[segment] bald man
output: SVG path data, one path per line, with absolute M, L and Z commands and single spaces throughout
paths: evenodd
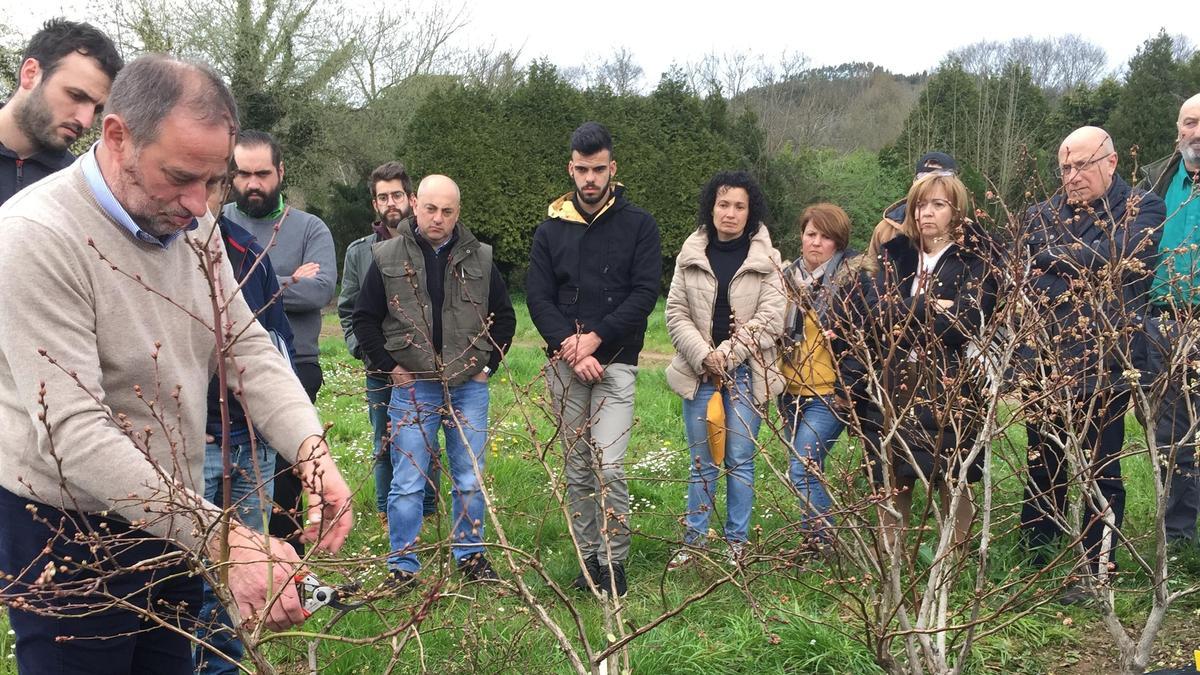
M 1179 341 L 1181 327 L 1200 309 L 1200 284 L 1197 280 L 1199 259 L 1192 247 L 1200 243 L 1200 199 L 1196 196 L 1197 178 L 1200 173 L 1200 93 L 1183 102 L 1177 120 L 1177 150 L 1171 155 L 1146 166 L 1139 187 L 1153 192 L 1164 200 L 1167 214 L 1159 250 L 1161 257 L 1152 291 L 1153 314 L 1163 336 L 1169 341 Z M 1167 378 L 1166 395 L 1161 403 L 1155 426 L 1156 445 L 1166 459 L 1175 451 L 1174 469 L 1170 472 L 1170 493 L 1166 504 L 1165 527 L 1169 543 L 1180 553 L 1191 553 L 1184 559 L 1200 570 L 1200 559 L 1197 555 L 1197 520 L 1200 515 L 1200 479 L 1195 462 L 1196 442 L 1195 416 L 1200 414 L 1200 398 L 1187 385 L 1186 371 L 1177 373 L 1163 372 Z M 1189 360 L 1195 361 L 1200 355 L 1190 354 Z M 1168 341 L 1163 354 L 1170 354 Z M 1197 386 L 1193 375 L 1190 386 Z
M 1130 383 L 1120 351 L 1144 349 L 1143 329 L 1164 209 L 1162 200 L 1152 193 L 1132 188 L 1116 172 L 1118 157 L 1111 137 L 1099 127 L 1083 127 L 1071 133 L 1061 144 L 1057 158 L 1063 189 L 1029 210 L 1027 244 L 1033 270 L 1031 296 L 1045 304 L 1034 314 L 1049 318 L 1027 374 L 1032 382 L 1064 382 L 1038 423 L 1028 425 L 1029 475 L 1021 524 L 1031 544 L 1040 549 L 1060 536 L 1067 509 L 1068 467 L 1057 439 L 1067 434 L 1084 439 L 1085 451 L 1095 459 L 1083 478 L 1098 485 L 1118 529 L 1124 518 L 1125 493 L 1117 458 L 1124 440 L 1123 416 L 1128 406 Z M 1115 558 L 1115 533 L 1101 523 L 1091 500 L 1087 500 L 1083 541 L 1090 570 L 1104 572 Z M 1136 336 L 1116 350 L 1107 336 L 1114 326 Z M 1078 588 L 1069 588 L 1061 600 L 1075 603 L 1089 597 Z M 1077 291 L 1096 287 L 1115 290 L 1109 297 L 1097 297 Z M 1062 408 L 1072 406 L 1071 416 Z M 1065 379 L 1056 381 L 1051 372 Z
M 391 552 L 387 564 L 398 591 L 412 587 L 420 565 L 414 549 L 423 517 L 423 501 L 430 458 L 439 455 L 438 427 L 445 429 L 445 446 L 453 487 L 451 552 L 467 581 L 490 581 L 498 578 L 484 554 L 485 503 L 480 489 L 488 430 L 488 378 L 494 374 L 515 333 L 516 318 L 504 281 L 494 262 L 491 247 L 477 240 L 459 219 L 461 198 L 457 184 L 447 176 L 433 175 L 423 179 L 411 200 L 414 215 L 398 224 L 395 237 L 372 245 L 372 261 L 362 283 L 352 317 L 353 331 L 368 362 L 391 374 L 389 416 L 393 433 L 390 450 L 393 471 L 387 501 L 387 518 Z

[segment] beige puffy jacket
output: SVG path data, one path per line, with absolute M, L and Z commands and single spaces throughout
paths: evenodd
M 752 239 L 747 257 L 730 282 L 729 297 L 734 320 L 731 338 L 714 347 L 711 343 L 711 332 L 716 294 L 716 279 L 706 255 L 708 238 L 703 228 L 692 233 L 685 241 L 678 255 L 666 305 L 666 324 L 676 355 L 666 369 L 667 381 L 673 390 L 687 400 L 693 399 L 699 387 L 703 359 L 715 349 L 724 353 L 729 369 L 748 361 L 751 365 L 754 403 L 759 406 L 783 390 L 784 382 L 777 366 L 777 343 L 782 333 L 787 302 L 782 283 L 780 253 L 773 247 L 767 227 L 761 225 Z

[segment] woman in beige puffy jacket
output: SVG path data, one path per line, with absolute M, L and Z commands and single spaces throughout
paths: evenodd
M 691 457 L 685 539 L 687 546 L 703 546 L 721 469 L 727 476 L 727 504 L 724 534 L 734 563 L 739 559 L 747 539 L 754 494 L 754 465 L 760 421 L 768 401 L 783 390 L 783 381 L 777 369 L 777 342 L 782 332 L 787 299 L 782 289 L 781 259 L 762 220 L 766 217 L 765 199 L 757 182 L 744 171 L 717 173 L 700 194 L 699 228 L 686 239 L 677 258 L 666 307 L 667 329 L 677 354 L 666 370 L 668 384 L 682 397 L 685 428 Z M 723 465 L 715 464 L 709 445 L 706 415 L 709 401 L 715 392 L 722 392 L 726 429 Z M 691 561 L 690 549 L 683 549 L 671 562 L 672 570 Z

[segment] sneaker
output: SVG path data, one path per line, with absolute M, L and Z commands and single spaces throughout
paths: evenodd
M 389 590 L 396 594 L 401 594 L 409 592 L 417 586 L 416 574 L 399 569 L 393 569 L 389 571 L 389 577 L 386 583 Z
M 744 542 L 730 542 L 727 558 L 727 562 L 731 565 L 736 566 L 740 566 L 744 563 L 746 555 Z
M 1080 582 L 1072 582 L 1060 591 L 1056 599 L 1057 603 L 1064 606 L 1088 606 L 1094 603 L 1095 598 L 1092 592 Z
M 601 566 L 598 582 L 601 592 L 610 594 L 615 590 L 617 597 L 624 597 L 627 593 L 627 583 L 625 570 L 622 563 L 612 562 L 611 566 L 605 565 Z
M 570 587 L 575 590 L 587 593 L 591 591 L 589 583 L 589 577 L 593 583 L 599 584 L 601 570 L 597 555 L 584 559 L 585 567 L 580 572 L 578 576 L 571 582 Z
M 688 550 L 679 550 L 669 562 L 667 566 L 667 571 L 675 571 L 691 565 L 695 558 Z
M 500 578 L 487 559 L 481 552 L 464 558 L 458 562 L 458 567 L 468 582 L 486 582 L 499 581 Z

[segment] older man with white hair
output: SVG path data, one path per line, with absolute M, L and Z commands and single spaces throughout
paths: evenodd
M 1181 329 L 1200 307 L 1200 283 L 1197 279 L 1199 259 L 1194 248 L 1200 243 L 1200 196 L 1197 192 L 1197 177 L 1200 173 L 1200 93 L 1182 103 L 1177 120 L 1178 139 L 1176 152 L 1145 167 L 1139 188 L 1151 191 L 1164 200 L 1167 217 L 1164 222 L 1159 250 L 1161 258 L 1152 289 L 1152 311 L 1166 340 L 1164 354 L 1170 355 L 1169 345 L 1179 339 Z M 1173 548 L 1185 553 L 1190 564 L 1197 568 L 1200 559 L 1197 555 L 1197 519 L 1200 514 L 1200 478 L 1196 466 L 1196 415 L 1200 413 L 1200 399 L 1195 392 L 1195 377 L 1187 377 L 1188 369 L 1177 366 L 1163 369 L 1167 387 L 1155 425 L 1155 440 L 1160 452 L 1168 459 L 1174 450 L 1175 458 L 1170 475 L 1170 490 L 1165 513 L 1166 535 Z M 1187 361 L 1199 358 L 1193 353 Z
M 1070 474 L 1062 438 L 1079 438 L 1090 461 L 1080 479 L 1099 488 L 1103 501 L 1085 497 L 1083 541 L 1087 566 L 1092 573 L 1106 573 L 1115 560 L 1116 530 L 1123 523 L 1125 492 L 1118 459 L 1124 440 L 1123 418 L 1129 403 L 1131 381 L 1124 356 L 1136 352 L 1145 340 L 1140 340 L 1164 213 L 1163 201 L 1155 195 L 1132 187 L 1117 174 L 1118 156 L 1112 138 L 1103 129 L 1088 126 L 1075 130 L 1062 141 L 1057 158 L 1063 189 L 1029 211 L 1027 242 L 1032 270 L 1030 297 L 1044 305 L 1034 314 L 1046 319 L 1027 374 L 1032 383 L 1061 383 L 1045 405 L 1045 416 L 1027 426 L 1029 473 L 1021 524 L 1031 545 L 1041 548 L 1062 534 Z M 1068 589 L 1061 600 L 1069 603 L 1087 598 L 1077 589 Z M 1132 337 L 1112 341 L 1112 334 Z M 1040 399 L 1035 392 L 1031 406 Z

